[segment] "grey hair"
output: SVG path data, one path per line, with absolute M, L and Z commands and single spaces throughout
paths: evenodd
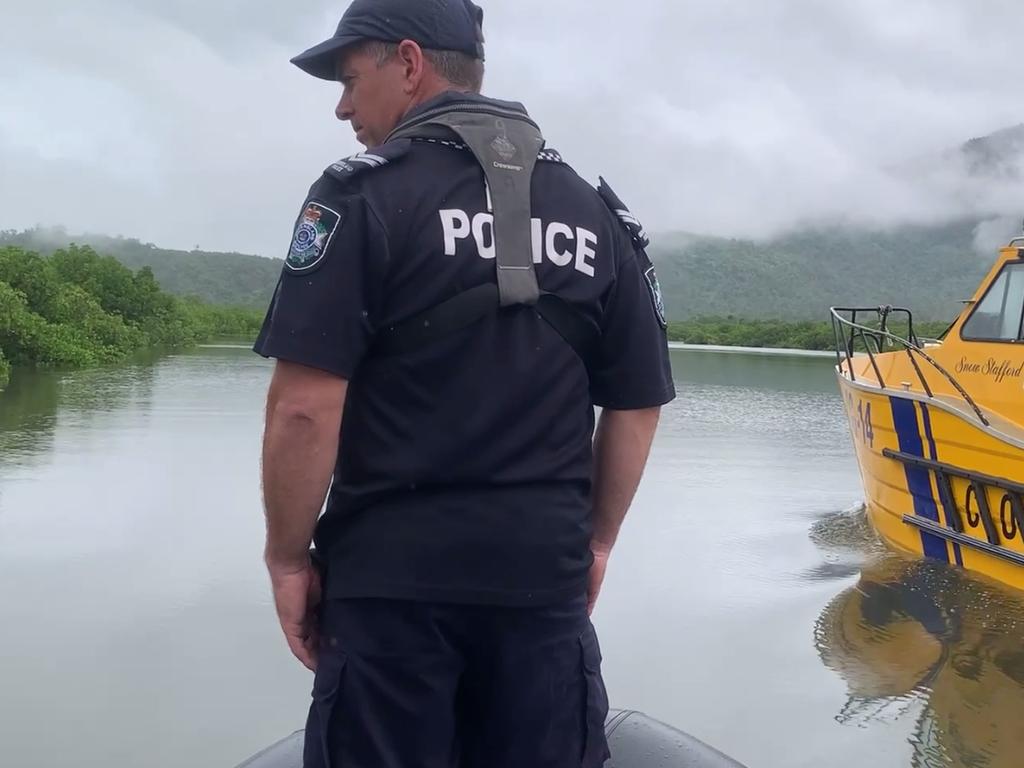
M 484 62 L 459 51 L 423 49 L 424 57 L 441 77 L 454 86 L 473 93 L 480 93 L 484 75 Z M 392 60 L 398 53 L 398 44 L 388 42 L 368 41 L 361 46 L 360 50 L 374 58 L 378 66 L 382 66 Z

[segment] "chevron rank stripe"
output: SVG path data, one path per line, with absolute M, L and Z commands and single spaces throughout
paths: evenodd
M 627 210 L 623 209 L 616 209 L 615 213 L 625 225 L 631 229 L 635 230 L 636 236 L 643 241 L 645 248 L 649 243 L 649 239 L 643 226 L 637 218 Z
M 365 151 L 337 161 L 328 167 L 324 172 L 343 181 L 347 181 L 363 173 L 383 167 L 396 161 L 407 153 L 411 142 L 406 140 L 392 142 L 375 148 L 371 151 Z
M 386 159 L 378 156 L 365 153 L 361 153 L 359 154 L 348 158 L 348 162 L 355 162 L 364 163 L 373 167 L 379 167 L 389 162 Z

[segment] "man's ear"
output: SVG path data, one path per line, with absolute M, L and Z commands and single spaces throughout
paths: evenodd
M 411 94 L 417 90 L 425 75 L 426 60 L 421 47 L 414 41 L 406 39 L 398 45 L 397 58 L 403 69 L 405 84 L 404 91 Z

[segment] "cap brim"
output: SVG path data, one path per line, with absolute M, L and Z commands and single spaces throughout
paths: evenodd
M 331 81 L 337 81 L 337 74 L 336 70 L 338 53 L 344 48 L 355 43 L 361 42 L 365 38 L 349 35 L 331 38 L 313 47 L 294 57 L 290 61 L 305 72 L 318 78 Z

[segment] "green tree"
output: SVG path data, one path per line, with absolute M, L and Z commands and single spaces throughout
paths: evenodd
M 0 347 L 5 372 L 10 363 L 76 367 L 115 362 L 142 348 L 178 348 L 219 336 L 254 336 L 263 317 L 258 310 L 208 306 L 197 299 L 178 299 L 161 291 L 151 270 L 146 266 L 134 273 L 114 259 L 100 255 L 88 247 L 73 246 L 47 257 L 15 247 L 0 248 Z

